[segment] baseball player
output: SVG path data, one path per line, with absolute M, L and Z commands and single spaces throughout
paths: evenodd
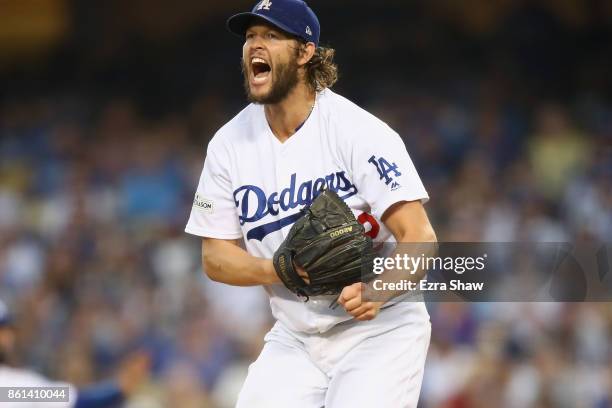
M 324 186 L 338 193 L 375 242 L 433 242 L 435 235 L 422 205 L 428 196 L 400 137 L 382 121 L 329 89 L 338 77 L 333 59 L 334 50 L 319 45 L 320 26 L 316 15 L 303 0 L 262 0 L 249 12 L 233 15 L 227 22 L 228 29 L 243 38 L 242 65 L 246 95 L 251 103 L 218 131 L 210 142 L 186 231 L 202 237 L 203 266 L 210 279 L 231 285 L 244 286 L 262 285 L 269 295 L 272 312 L 277 321 L 265 338 L 265 345 L 259 357 L 251 366 L 237 402 L 239 408 L 263 408 L 416 407 L 431 333 L 428 313 L 422 302 L 378 302 L 362 300 L 362 283 L 345 286 L 337 300 L 342 307 L 330 308 L 330 296 L 316 296 L 306 300 L 297 296 L 280 283 L 271 258 L 299 216 L 300 210 L 311 203 Z
M 74 385 L 50 380 L 35 372 L 25 369 L 12 367 L 8 364 L 16 343 L 16 336 L 13 318 L 6 305 L 0 299 L 0 387 L 6 387 L 19 391 L 23 387 L 41 387 L 50 391 L 53 387 L 60 387 L 67 388 L 67 402 L 26 401 L 16 397 L 9 397 L 7 392 L 0 401 L 0 408 L 32 408 L 36 407 L 55 408 L 94 408 L 115 407 L 136 389 L 148 374 L 149 368 L 149 358 L 143 354 L 136 355 L 127 361 L 121 369 L 116 380 L 111 380 L 95 384 L 87 388 L 78 390 Z M 64 395 L 58 394 L 57 398 L 63 399 Z

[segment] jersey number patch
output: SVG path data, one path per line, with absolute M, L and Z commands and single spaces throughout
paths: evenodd
M 394 177 L 399 177 L 402 173 L 398 169 L 396 162 L 390 163 L 383 157 L 377 159 L 373 154 L 368 161 L 370 163 L 374 165 L 380 177 L 380 181 L 384 179 L 386 185 L 388 185 L 392 182 Z M 394 176 L 390 176 L 390 175 L 391 172 Z
M 364 234 L 375 240 L 378 235 L 380 230 L 380 226 L 376 219 L 370 214 L 365 212 L 360 214 L 357 220 L 361 225 L 370 224 L 370 229 Z

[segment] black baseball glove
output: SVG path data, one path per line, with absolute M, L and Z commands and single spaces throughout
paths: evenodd
M 365 233 L 364 227 L 360 224 L 344 201 L 334 191 L 326 190 L 317 196 L 310 206 L 302 210 L 302 215 L 291 228 L 285 240 L 274 254 L 273 261 L 277 274 L 288 289 L 300 296 L 308 298 L 310 296 L 339 294 L 345 286 L 364 280 L 369 280 L 372 275 L 374 253 L 372 241 Z M 296 265 L 301 267 L 308 273 L 309 283 L 305 282 L 297 273 Z

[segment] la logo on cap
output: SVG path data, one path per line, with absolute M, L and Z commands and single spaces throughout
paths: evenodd
M 305 31 L 307 35 L 312 36 L 312 31 L 310 27 L 311 26 L 306 26 L 306 30 Z
M 257 8 L 257 10 L 262 10 L 262 9 L 266 10 L 270 10 L 270 8 L 272 5 L 272 1 L 268 0 L 263 0 L 259 5 Z

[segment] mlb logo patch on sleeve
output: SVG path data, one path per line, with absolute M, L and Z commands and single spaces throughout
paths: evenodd
M 199 193 L 196 193 L 193 203 L 193 207 L 196 209 L 206 213 L 211 214 L 214 212 L 214 202 L 201 196 Z

